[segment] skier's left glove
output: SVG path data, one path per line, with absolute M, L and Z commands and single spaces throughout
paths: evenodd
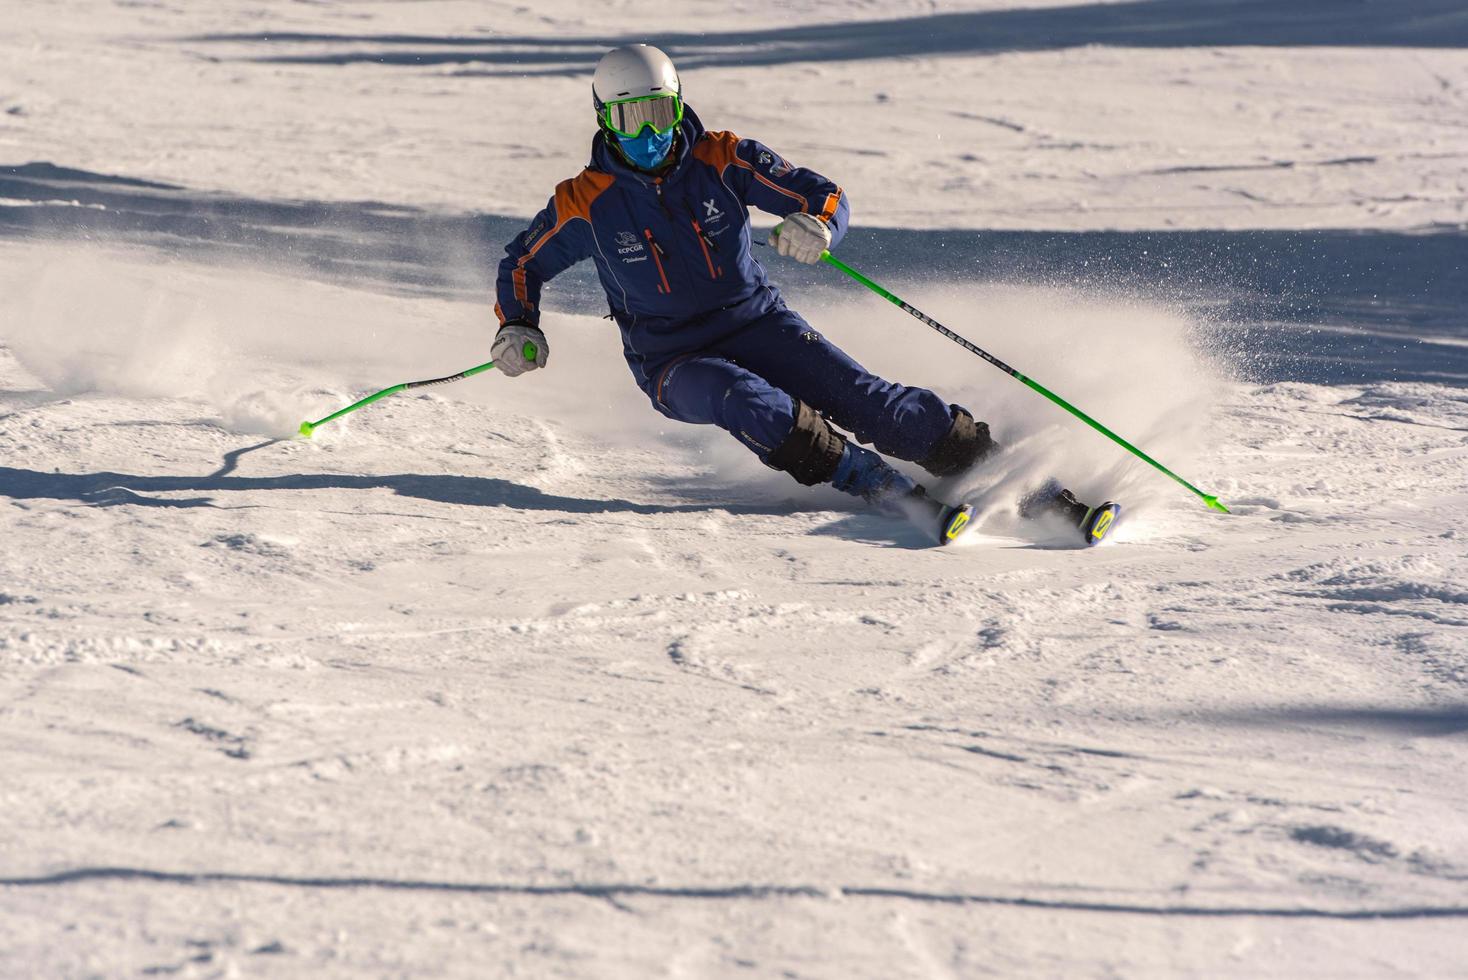
M 546 366 L 548 358 L 548 345 L 544 333 L 537 327 L 525 321 L 512 319 L 507 321 L 501 326 L 491 347 L 491 355 L 497 369 L 508 378 Z
M 790 215 L 771 231 L 769 243 L 779 254 L 791 257 L 803 263 L 812 264 L 819 262 L 822 254 L 829 246 L 831 241 L 831 231 L 826 223 L 813 215 L 803 212 L 798 212 Z

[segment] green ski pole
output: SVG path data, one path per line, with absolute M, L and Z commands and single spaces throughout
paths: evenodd
M 468 369 L 455 375 L 432 379 L 403 383 L 381 390 L 315 422 L 303 421 L 298 430 L 300 435 L 310 438 L 316 428 L 347 414 L 381 399 L 404 390 L 450 383 L 470 377 L 486 371 L 494 367 L 496 362 L 491 361 Z M 534 343 L 526 341 L 521 351 L 527 361 L 535 361 L 538 351 Z
M 1229 510 L 1213 495 L 1207 494 L 1099 422 L 1054 393 L 920 311 L 826 251 L 822 253 L 821 260 L 837 269 L 943 335 L 1012 377 L 1079 419 L 1175 481 L 1202 499 L 1210 509 L 1229 514 Z

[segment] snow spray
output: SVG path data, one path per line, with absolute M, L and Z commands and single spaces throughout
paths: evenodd
M 1216 495 L 1207 494 L 1098 421 L 1056 394 L 904 301 L 866 276 L 824 251 L 820 260 L 837 269 L 948 338 L 1033 390 L 1167 476 L 1203 500 L 1210 509 L 1229 514 L 1227 507 L 1220 502 Z

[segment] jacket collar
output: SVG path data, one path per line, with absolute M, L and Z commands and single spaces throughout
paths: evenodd
M 630 166 L 621 157 L 607 142 L 605 134 L 599 130 L 593 138 L 590 167 L 611 174 L 615 177 L 630 179 L 650 188 L 659 176 L 665 185 L 677 181 L 686 171 L 692 158 L 692 148 L 705 132 L 703 125 L 692 108 L 685 103 L 683 119 L 680 124 L 680 137 L 673 148 L 676 158 L 674 165 L 656 176 Z

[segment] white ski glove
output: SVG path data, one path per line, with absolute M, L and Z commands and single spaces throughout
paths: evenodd
M 779 254 L 793 258 L 803 263 L 812 264 L 819 262 L 821 255 L 830 245 L 831 233 L 827 224 L 811 214 L 798 212 L 790 215 L 770 233 L 769 243 Z
M 491 347 L 491 354 L 497 370 L 508 378 L 546 366 L 548 355 L 548 344 L 544 333 L 537 327 L 521 321 L 509 320 L 501 326 Z

